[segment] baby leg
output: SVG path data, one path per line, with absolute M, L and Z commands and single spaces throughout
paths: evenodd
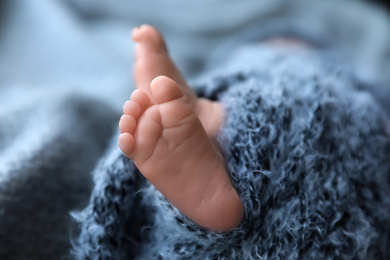
M 224 166 L 223 158 L 205 129 L 198 115 L 199 100 L 187 85 L 182 77 L 175 74 L 177 70 L 171 70 L 173 63 L 167 54 L 162 39 L 156 40 L 156 31 L 148 26 L 144 33 L 152 33 L 147 37 L 133 34 L 134 38 L 140 37 L 144 39 L 138 43 L 135 73 L 138 73 L 136 83 L 138 89 L 134 91 L 129 100 L 124 104 L 124 114 L 120 121 L 120 129 L 122 133 L 119 138 L 119 145 L 125 155 L 132 159 L 142 174 L 177 208 L 188 217 L 200 225 L 215 231 L 227 231 L 232 229 L 240 223 L 243 213 L 243 208 L 241 200 L 232 185 Z M 156 71 L 144 73 L 147 68 L 143 68 L 141 64 L 136 65 L 141 59 L 142 63 L 151 64 L 150 69 Z M 160 76 L 150 79 L 158 73 L 164 73 L 170 76 Z M 162 68 L 158 69 L 153 66 L 163 66 L 167 63 L 172 64 Z M 155 60 L 160 55 L 158 62 L 153 63 L 147 59 Z M 209 114 L 214 114 L 211 110 L 216 103 L 209 108 Z M 151 83 L 147 84 L 149 78 Z

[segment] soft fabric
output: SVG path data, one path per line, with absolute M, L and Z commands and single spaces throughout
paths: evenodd
M 353 74 L 329 51 L 307 51 L 296 54 L 270 48 L 256 42 L 240 48 L 220 69 L 204 76 L 203 83 L 196 88 L 199 95 L 221 101 L 227 109 L 226 121 L 218 137 L 219 142 L 224 151 L 227 167 L 233 183 L 244 203 L 245 217 L 241 225 L 232 231 L 224 234 L 211 232 L 196 225 L 171 206 L 157 190 L 142 177 L 130 160 L 111 150 L 95 173 L 95 186 L 90 204 L 85 210 L 76 216 L 82 225 L 82 233 L 75 246 L 75 255 L 80 259 L 318 259 L 388 259 L 390 255 L 390 130 L 390 121 L 383 108 L 367 89 L 367 85 Z
M 160 221 L 166 221 L 167 214 L 130 214 L 136 220 L 124 223 L 121 219 L 128 219 L 129 209 L 116 213 L 116 206 L 101 198 L 102 190 L 108 186 L 106 193 L 119 194 L 117 200 L 126 199 L 130 208 L 146 213 L 144 198 L 152 205 L 160 205 L 159 197 L 135 171 L 130 162 L 122 158 L 116 145 L 117 127 L 122 105 L 134 88 L 131 72 L 133 43 L 129 40 L 132 27 L 145 23 L 155 26 L 166 36 L 171 55 L 188 78 L 195 80 L 201 71 L 221 66 L 218 62 L 238 47 L 236 43 L 269 35 L 307 32 L 320 43 L 331 42 L 350 60 L 362 83 L 359 88 L 373 90 L 373 97 L 389 108 L 388 87 L 390 80 L 390 25 L 388 15 L 379 7 L 372 6 L 363 1 L 347 0 L 314 1 L 310 0 L 287 1 L 283 0 L 245 0 L 245 3 L 232 0 L 196 0 L 192 1 L 170 0 L 119 0 L 114 3 L 104 0 L 2 0 L 0 7 L 0 259 L 63 259 L 75 257 L 68 252 L 74 247 L 78 249 L 76 255 L 92 254 L 86 249 L 100 241 L 99 252 L 109 252 L 113 256 L 126 250 L 126 256 L 140 255 L 149 244 L 143 242 L 151 224 L 161 215 Z M 89 228 L 90 237 L 83 235 L 79 238 L 79 229 L 69 212 L 78 212 L 86 207 L 94 209 L 95 203 L 100 203 L 98 218 L 106 212 L 115 225 L 105 225 L 83 212 L 81 233 L 86 234 L 87 223 L 99 223 Z M 112 236 L 111 244 L 105 240 L 113 227 L 129 236 L 130 246 L 125 248 L 116 243 L 117 235 Z M 205 68 L 205 62 L 220 44 L 226 45 L 211 59 L 218 63 Z M 220 96 L 198 89 L 198 93 L 215 98 L 229 97 L 230 92 Z M 382 80 L 384 85 L 367 83 L 372 78 Z M 184 228 L 180 227 L 170 235 L 181 236 Z M 206 89 L 215 89 L 218 84 L 210 83 Z M 204 82 L 215 77 L 206 74 Z M 169 210 L 155 212 L 173 212 Z M 102 240 L 100 234 L 106 234 Z M 170 248 L 161 244 L 161 248 Z

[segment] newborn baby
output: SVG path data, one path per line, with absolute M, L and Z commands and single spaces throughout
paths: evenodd
M 190 88 L 169 57 L 163 38 L 154 28 L 145 25 L 133 30 L 133 38 L 136 43 L 134 71 L 137 88 L 123 107 L 124 114 L 120 120 L 119 146 L 126 157 L 111 149 L 100 167 L 94 173 L 96 183 L 89 206 L 77 217 L 83 225 L 75 252 L 79 258 L 142 259 L 388 259 L 390 255 L 390 159 L 390 125 L 388 115 L 372 93 L 379 83 L 362 80 L 333 48 L 319 47 L 307 37 L 282 33 L 256 39 L 237 41 L 232 48 L 221 48 L 221 58 L 214 56 L 202 77 Z
M 205 99 L 198 99 L 194 92 L 190 89 L 170 58 L 161 35 L 153 28 L 149 26 L 142 26 L 133 30 L 133 40 L 137 42 L 135 56 L 135 75 L 137 88 L 123 107 L 124 114 L 121 118 L 119 128 L 122 133 L 119 137 L 119 147 L 130 158 L 145 177 L 177 208 L 191 219 L 203 227 L 218 231 L 229 231 L 238 225 L 242 218 L 243 208 L 240 198 L 231 183 L 225 168 L 225 164 L 214 138 L 223 121 L 224 113 L 221 104 Z
M 239 197 L 232 185 L 226 171 L 224 162 L 215 139 L 215 134 L 221 127 L 224 117 L 224 110 L 220 103 L 197 97 L 188 85 L 170 58 L 162 36 L 152 27 L 145 25 L 133 30 L 133 40 L 137 43 L 135 55 L 135 75 L 137 88 L 123 107 L 124 114 L 121 118 L 119 126 L 121 133 L 118 141 L 121 149 L 136 165 L 141 172 L 173 205 L 198 224 L 215 231 L 228 231 L 237 226 L 242 218 L 243 212 L 243 207 Z M 291 39 L 270 39 L 269 44 L 292 49 L 304 46 L 303 42 Z

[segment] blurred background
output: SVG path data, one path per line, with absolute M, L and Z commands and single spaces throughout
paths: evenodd
M 382 5 L 384 6 L 382 7 L 388 8 L 386 9 L 390 10 L 390 5 L 388 1 L 382 0 L 374 0 L 371 2 L 376 2 Z
M 68 257 L 71 246 L 70 237 L 77 237 L 77 227 L 68 213 L 73 210 L 80 210 L 87 206 L 94 185 L 91 173 L 110 144 L 115 147 L 118 121 L 123 103 L 134 89 L 132 72 L 133 46 L 130 37 L 132 28 L 146 23 L 155 26 L 165 35 L 171 55 L 189 81 L 195 80 L 202 72 L 209 58 L 221 45 L 225 47 L 223 55 L 227 55 L 239 38 L 252 32 L 260 34 L 263 30 L 285 32 L 298 30 L 325 38 L 340 49 L 363 78 L 381 81 L 385 90 L 390 84 L 390 6 L 387 1 L 331 0 L 324 1 L 302 0 L 192 0 L 188 1 L 174 0 L 33 0 L 0 0 L 0 259 L 64 259 Z
M 48 90 L 45 86 L 50 85 L 50 89 L 74 89 L 105 98 L 108 94 L 113 104 L 117 109 L 126 95 L 130 93 L 131 80 L 132 44 L 130 37 L 131 29 L 144 23 L 150 24 L 162 31 L 167 40 L 172 56 L 187 77 L 194 77 L 200 72 L 208 56 L 214 49 L 251 25 L 264 26 L 267 22 L 278 19 L 307 25 L 308 30 L 321 30 L 323 34 L 333 37 L 335 42 L 350 53 L 355 62 L 381 74 L 387 65 L 379 64 L 378 57 L 388 55 L 382 46 L 388 43 L 387 17 L 388 9 L 384 1 L 333 0 L 325 3 L 304 0 L 286 1 L 282 0 L 268 1 L 245 0 L 242 4 L 231 0 L 196 1 L 160 0 L 119 0 L 114 4 L 106 0 L 61 0 L 57 1 L 39 0 L 34 2 L 23 0 L 6 0 L 1 2 L 0 82 L 2 86 L 13 84 L 13 88 L 21 88 L 20 92 L 30 95 L 37 95 L 40 89 Z M 2 95 L 2 102 L 6 102 L 14 92 Z M 33 87 L 35 92 L 29 93 Z

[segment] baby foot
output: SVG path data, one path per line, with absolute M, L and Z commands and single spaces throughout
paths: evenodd
M 163 75 L 172 79 L 179 85 L 181 90 L 188 100 L 200 120 L 208 135 L 210 137 L 214 138 L 219 129 L 222 124 L 224 116 L 224 112 L 222 106 L 217 102 L 213 102 L 209 100 L 201 98 L 199 99 L 187 84 L 184 78 L 170 57 L 164 40 L 161 34 L 154 28 L 148 25 L 144 25 L 133 30 L 132 37 L 136 43 L 134 71 L 135 79 L 137 88 L 143 90 L 150 95 L 150 82 L 158 76 Z
M 232 185 L 224 167 L 223 159 L 207 135 L 187 96 L 183 92 L 182 88 L 174 81 L 167 77 L 161 75 L 152 81 L 149 88 L 151 97 L 142 89 L 135 90 L 124 106 L 124 114 L 120 121 L 120 128 L 121 134 L 118 141 L 121 149 L 125 155 L 132 159 L 139 170 L 172 204 L 184 214 L 198 224 L 209 229 L 222 232 L 230 230 L 237 226 L 242 219 L 243 209 L 241 200 Z

